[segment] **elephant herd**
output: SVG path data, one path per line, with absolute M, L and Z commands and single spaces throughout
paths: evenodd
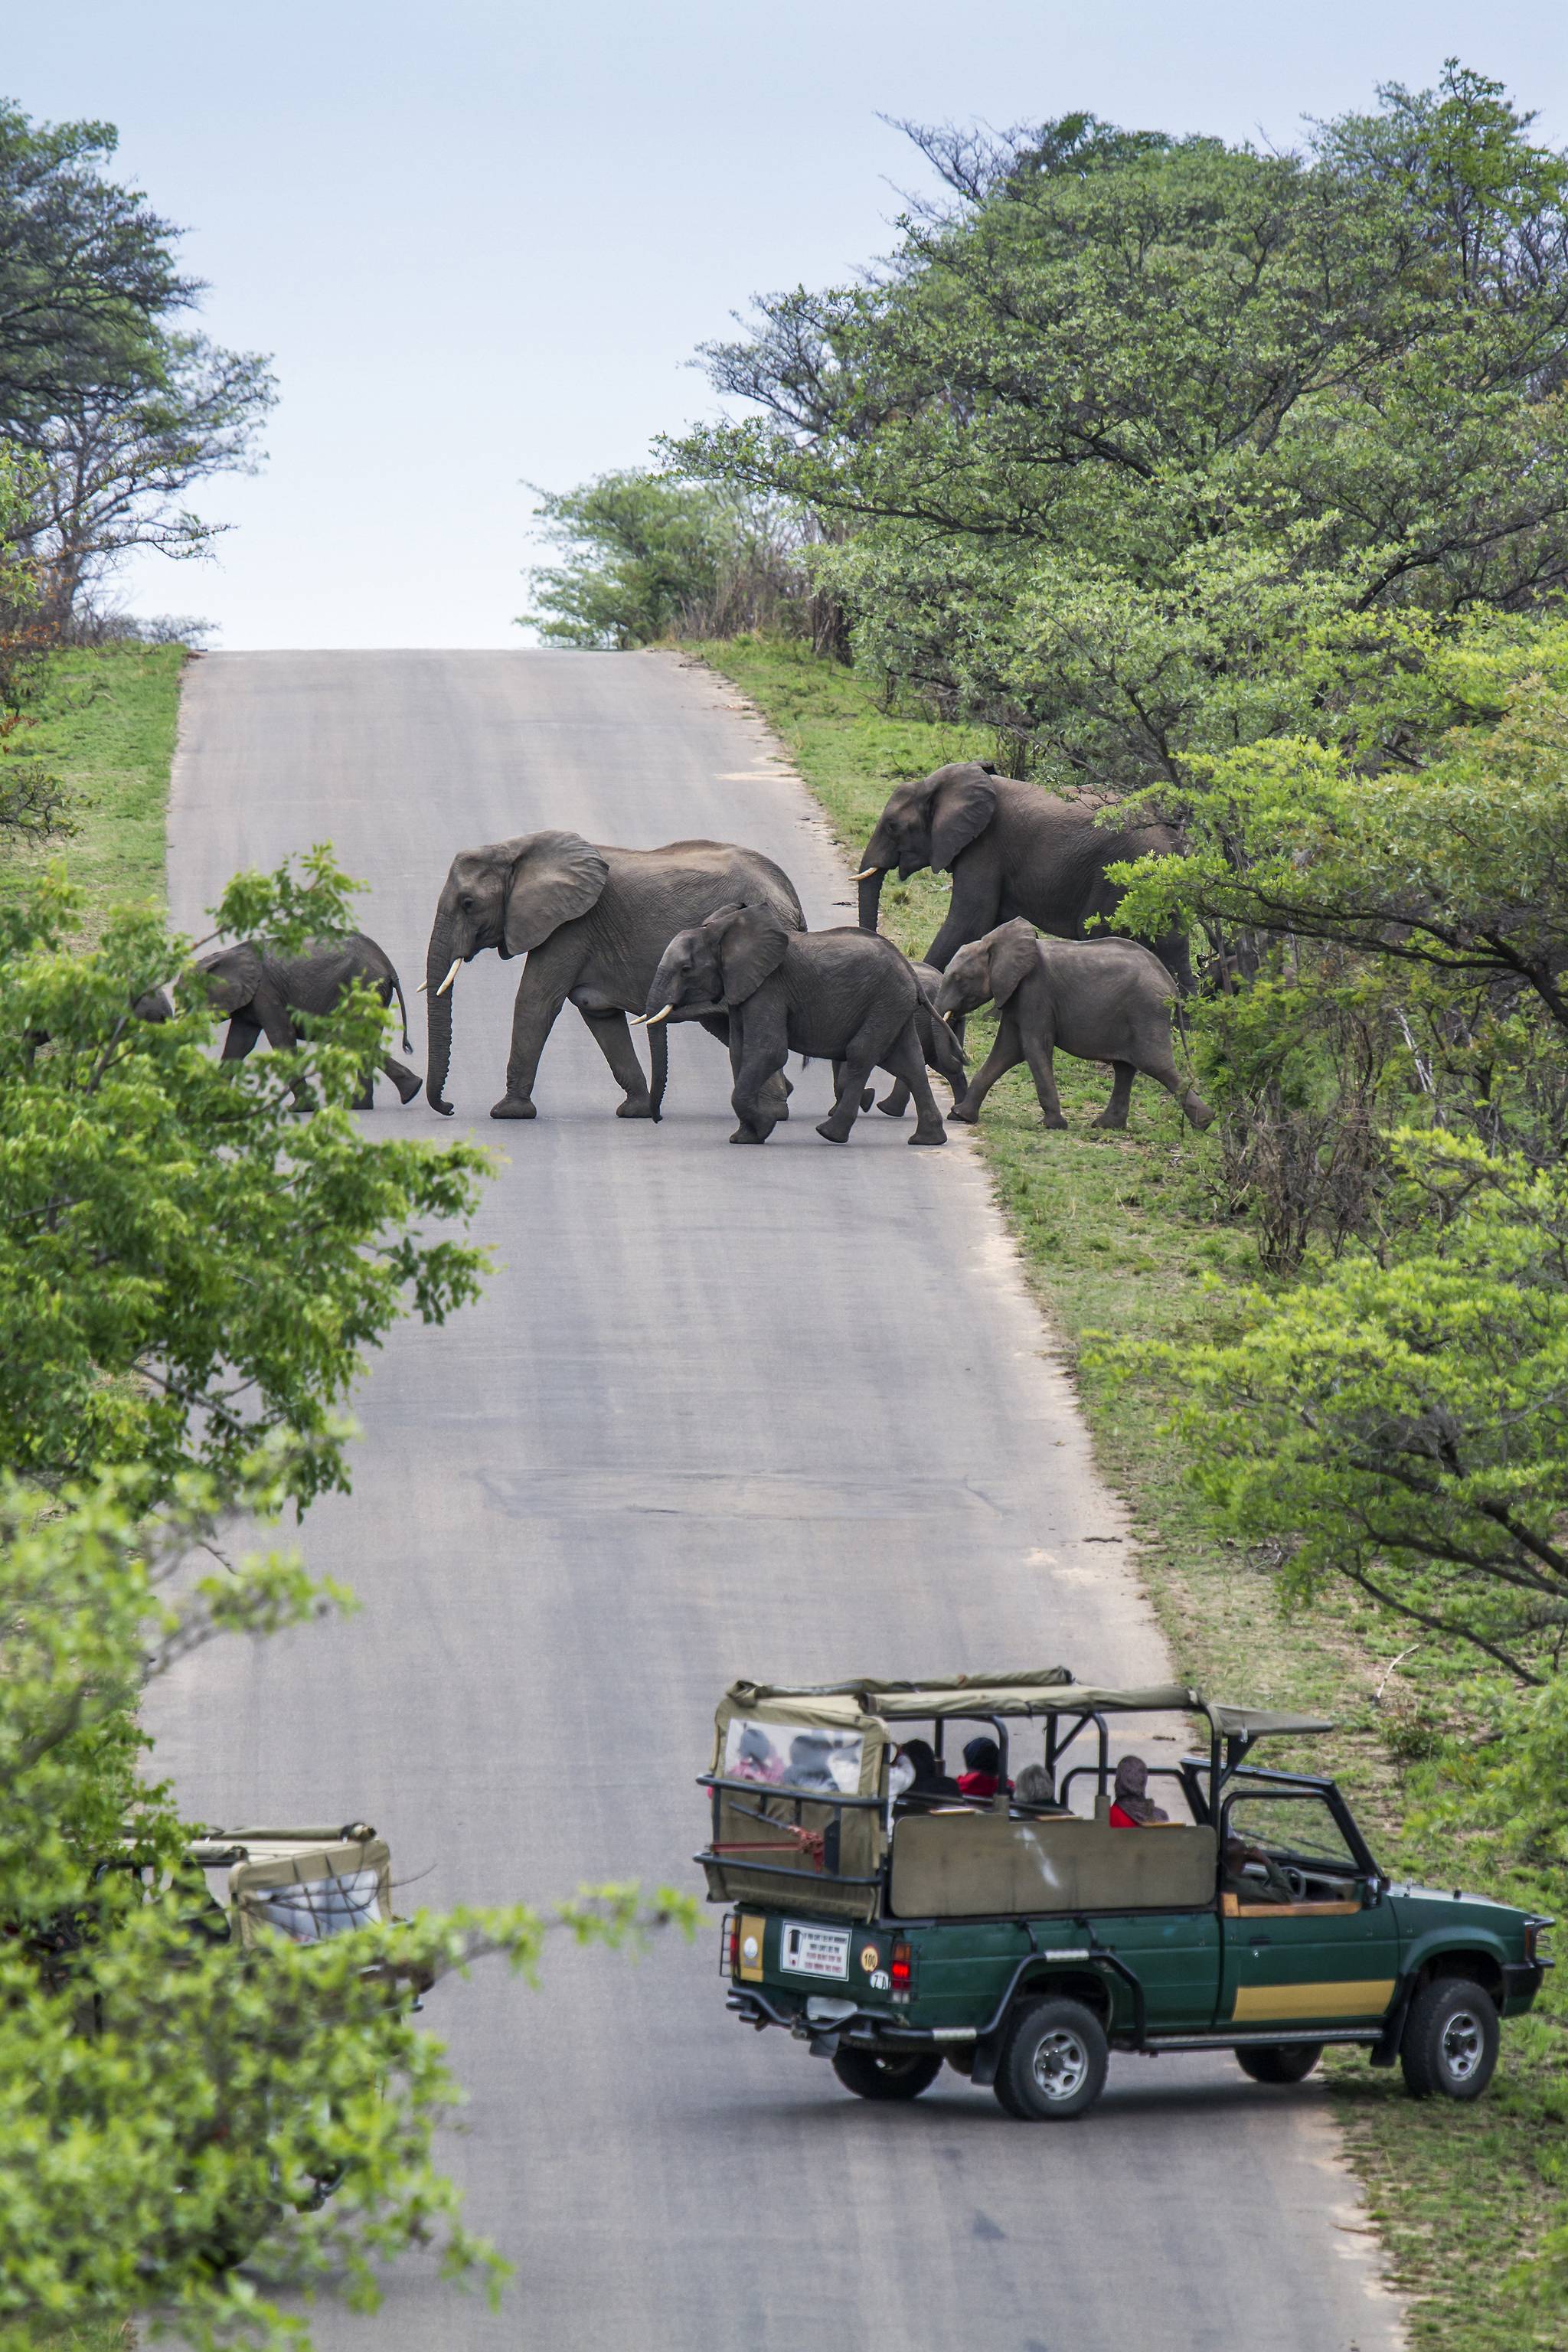
M 864 852 L 859 873 L 859 927 L 809 931 L 788 875 L 761 853 L 731 844 L 687 839 L 646 851 L 591 844 L 571 830 L 547 829 L 458 854 L 439 896 L 426 956 L 428 1100 L 445 1115 L 457 976 L 480 952 L 522 957 L 503 1092 L 492 1118 L 532 1119 L 538 1062 L 557 1016 L 569 1001 L 585 1022 L 622 1092 L 617 1117 L 658 1119 L 668 1081 L 668 1026 L 693 1021 L 729 1046 L 736 1143 L 762 1143 L 788 1111 L 787 1055 L 832 1062 L 836 1100 L 818 1134 L 847 1142 L 877 1069 L 895 1082 L 880 1108 L 896 1117 L 915 1102 L 914 1146 L 942 1144 L 947 1133 L 926 1073 L 934 1069 L 954 1093 L 949 1117 L 973 1123 L 995 1080 L 1021 1060 L 1028 1065 L 1047 1127 L 1065 1126 L 1053 1074 L 1054 1051 L 1112 1065 L 1114 1091 L 1097 1125 L 1124 1127 L 1134 1076 L 1156 1079 L 1200 1128 L 1211 1115 L 1175 1066 L 1171 1001 L 1191 981 L 1184 940 L 1176 935 L 1149 947 L 1091 929 L 1118 901 L 1109 866 L 1174 846 L 1167 828 L 1151 820 L 1112 830 L 1096 824 L 1096 812 L 965 761 L 895 788 Z M 230 1018 L 224 1058 L 242 1057 L 263 1034 L 275 1049 L 297 1043 L 294 1015 L 326 1013 L 356 980 L 404 1010 L 398 973 L 374 941 L 355 933 L 283 956 L 257 941 L 227 948 L 201 965 L 211 1003 Z M 913 962 L 877 931 L 881 887 L 889 870 L 905 878 L 923 866 L 952 874 L 950 910 L 922 963 Z M 981 1070 L 968 1078 L 962 1049 L 963 1017 L 990 1001 L 998 1013 L 996 1043 Z M 388 1055 L 379 1065 L 406 1103 L 420 1088 L 417 1075 Z M 651 1072 L 646 1077 L 627 1024 L 646 1028 Z M 361 1107 L 369 1107 L 374 1072 L 367 1072 Z

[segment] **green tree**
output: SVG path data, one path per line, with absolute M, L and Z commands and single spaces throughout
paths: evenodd
M 557 565 L 536 567 L 531 575 L 537 610 L 520 617 L 546 645 L 624 650 L 676 635 L 727 635 L 769 625 L 799 627 L 810 589 L 802 560 L 802 527 L 781 501 L 737 496 L 639 469 L 606 474 L 566 494 L 538 492 L 545 533 L 565 560 Z
M 858 652 L 900 681 L 1029 740 L 1040 767 L 1121 790 L 1184 781 L 1189 759 L 1312 724 L 1316 709 L 1298 656 L 1303 635 L 1394 607 L 1449 615 L 1480 605 L 1521 609 L 1568 583 L 1568 440 L 1560 388 L 1568 346 L 1568 164 L 1539 144 L 1498 85 L 1450 64 L 1436 92 L 1383 91 L 1380 111 L 1316 128 L 1300 156 L 1112 131 L 1079 116 L 997 145 L 926 138 L 957 202 L 907 214 L 891 263 L 870 285 L 763 301 L 752 333 L 708 355 L 720 389 L 751 398 L 760 414 L 693 430 L 668 451 L 686 472 L 740 490 L 785 496 L 842 521 L 849 534 L 822 566 L 852 611 Z
M 366 996 L 321 1024 L 296 1055 L 257 1056 L 237 1071 L 203 1052 L 214 1021 L 198 984 L 186 987 L 181 1017 L 159 1024 L 133 1017 L 134 1000 L 187 967 L 188 948 L 151 914 L 116 914 L 89 956 L 68 944 L 77 901 L 58 877 L 0 908 L 0 1467 L 51 1484 L 116 1464 L 141 1465 L 160 1492 L 191 1466 L 227 1479 L 273 1432 L 295 1441 L 295 1499 L 347 1483 L 338 1412 L 369 1349 L 408 1307 L 434 1323 L 475 1294 L 481 1261 L 475 1250 L 424 1225 L 466 1214 L 488 1160 L 475 1148 L 408 1141 L 366 1144 L 348 1109 L 382 1033 L 383 1008 Z M 350 925 L 345 880 L 321 852 L 307 860 L 305 878 L 238 877 L 216 911 L 220 928 L 239 936 L 302 937 Z M 298 1116 L 300 1088 L 320 1105 L 309 1120 Z

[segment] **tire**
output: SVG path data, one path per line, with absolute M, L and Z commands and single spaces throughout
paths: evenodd
M 1401 2039 L 1400 2059 L 1406 2087 L 1418 2099 L 1438 2095 L 1461 2102 L 1479 2098 L 1489 2084 L 1499 2054 L 1500 2029 L 1496 2006 L 1483 1988 L 1467 1978 L 1440 1978 L 1424 1987 L 1413 1999 Z
M 833 2069 L 841 2084 L 858 2097 L 876 2102 L 913 2100 L 929 2088 L 942 2069 L 942 2055 L 921 2052 L 905 2055 L 840 2047 L 832 2059 Z
M 1234 2053 L 1242 2071 L 1257 2083 L 1276 2085 L 1294 2084 L 1306 2079 L 1318 2064 L 1321 2054 L 1321 2045 L 1300 2042 L 1281 2043 L 1237 2048 Z
M 997 2070 L 996 2095 L 1006 2112 L 1023 2121 L 1067 2120 L 1084 2113 L 1102 2093 L 1108 2069 L 1109 2047 L 1104 2031 L 1091 2011 L 1077 2000 L 1047 1998 L 1024 2002 L 1009 2025 Z

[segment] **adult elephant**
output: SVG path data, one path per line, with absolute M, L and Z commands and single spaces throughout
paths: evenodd
M 805 921 L 793 884 L 778 865 L 756 852 L 729 843 L 687 839 L 646 851 L 593 845 L 574 832 L 552 829 L 458 853 L 440 895 L 427 951 L 428 1028 L 426 1095 L 437 1111 L 452 1114 L 444 1094 L 450 1059 L 452 985 L 462 964 L 484 950 L 527 957 L 516 998 L 504 1096 L 491 1108 L 491 1118 L 526 1119 L 536 1116 L 532 1092 L 540 1055 L 562 1005 L 569 999 L 583 1015 L 623 1091 L 618 1118 L 655 1118 L 667 1071 L 668 1043 L 661 1029 L 652 1037 L 653 1096 L 629 1037 L 626 1014 L 643 1012 L 661 957 L 671 938 L 723 907 L 743 902 L 769 908 L 788 930 L 804 930 Z M 727 1021 L 714 1017 L 702 1024 L 727 1038 Z
M 858 876 L 860 927 L 875 930 L 886 873 L 895 869 L 904 881 L 922 867 L 952 873 L 949 912 L 923 961 L 943 971 L 958 949 L 1016 916 L 1059 939 L 1083 939 L 1093 918 L 1108 919 L 1122 893 L 1107 877 L 1107 866 L 1143 856 L 1170 853 L 1178 846 L 1173 829 L 1153 819 L 1139 818 L 1115 827 L 1098 824 L 1095 804 L 1071 802 L 999 775 L 987 763 L 956 762 L 894 789 L 866 846 Z M 1184 993 L 1192 984 L 1185 936 L 1177 930 L 1150 942 Z

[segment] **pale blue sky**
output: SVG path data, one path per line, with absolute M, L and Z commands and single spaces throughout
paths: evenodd
M 918 185 L 917 157 L 877 116 L 1013 123 L 1085 107 L 1129 125 L 1291 142 L 1301 118 L 1369 101 L 1380 79 L 1430 83 L 1448 53 L 1506 80 L 1554 142 L 1568 141 L 1568 13 L 1554 0 L 1483 10 L 1442 0 L 1324 0 L 1288 10 L 1258 1 L 1080 0 L 795 0 L 787 6 L 468 0 L 416 8 L 400 0 L 269 0 L 266 7 L 192 0 L 72 0 L 10 20 L 0 72 L 7 91 L 36 116 L 106 116 L 121 126 L 122 169 L 189 230 L 186 261 L 212 284 L 204 323 L 226 342 L 273 352 L 282 391 L 261 476 L 208 488 L 201 510 L 236 523 L 216 563 L 180 567 L 148 558 L 124 582 L 136 609 L 207 614 L 226 646 L 482 646 L 519 643 L 531 479 L 557 488 L 645 457 L 650 436 L 708 408 L 707 386 L 684 363 L 755 289 L 840 278 L 886 246 L 898 186 Z

